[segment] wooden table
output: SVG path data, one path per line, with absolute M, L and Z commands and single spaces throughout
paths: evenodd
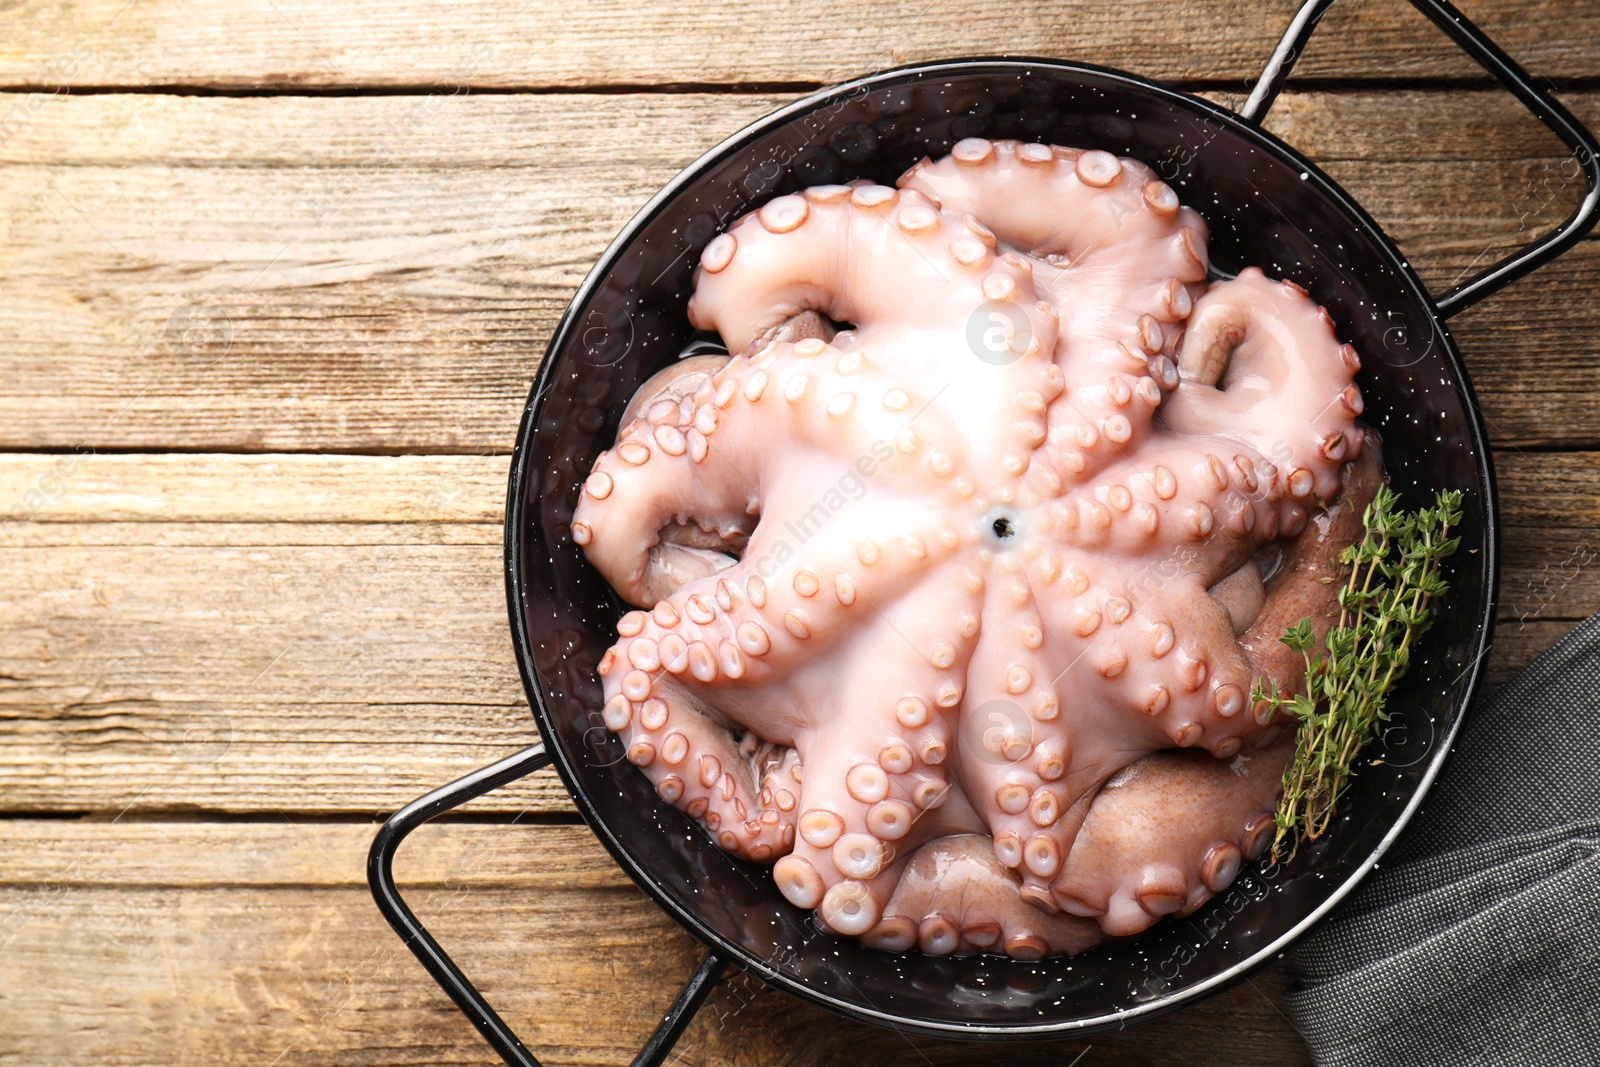
M 424 0 L 24 0 L 6 5 L 0 42 L 0 438 L 0 909 L 0 1064 L 446 1064 L 490 1062 L 490 1054 L 376 915 L 361 864 L 377 819 L 419 793 L 535 739 L 504 624 L 499 525 L 509 449 L 527 388 L 558 314 L 604 244 L 660 184 L 722 136 L 811 88 L 906 60 L 1005 51 L 1089 60 L 1163 78 L 1237 104 L 1293 7 L 1205 0 L 762 2 Z M 547 1064 L 625 1063 L 696 958 L 696 947 L 615 870 L 546 772 L 416 835 L 398 872 L 421 912 Z M 1579 191 L 1553 140 L 1404 4 L 1349 0 L 1331 13 L 1268 124 L 1346 184 L 1395 235 L 1436 290 L 1563 215 Z M 1600 242 L 1593 240 L 1454 323 L 1496 444 L 1507 556 L 1492 681 L 1505 677 L 1600 604 L 1596 551 Z M 680 1044 L 683 1064 L 989 1063 L 995 1050 L 879 1032 L 832 1017 L 731 973 Z M 1200 1006 L 1121 1034 L 1005 1052 L 1014 1063 L 1084 1064 L 1300 1064 L 1309 1057 L 1278 1005 L 1291 976 L 1281 965 Z M 1600 3 L 1468 0 L 1464 8 L 1592 125 L 1600 120 Z

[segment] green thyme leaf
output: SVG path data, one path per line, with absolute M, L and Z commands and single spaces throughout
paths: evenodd
M 1462 522 L 1460 491 L 1438 492 L 1433 507 L 1413 512 L 1399 511 L 1397 493 L 1383 485 L 1363 513 L 1364 538 L 1340 551 L 1339 562 L 1350 571 L 1338 597 L 1341 613 L 1318 652 L 1310 618 L 1289 627 L 1280 640 L 1304 658 L 1307 680 L 1301 693 L 1286 696 L 1283 687 L 1265 678 L 1252 685 L 1253 701 L 1265 701 L 1275 719 L 1281 709 L 1299 721 L 1295 755 L 1284 774 L 1273 845 L 1274 861 L 1287 841 L 1291 858 L 1302 842 L 1318 839 L 1332 823 L 1338 799 L 1354 773 L 1355 760 L 1388 718 L 1384 705 L 1389 691 L 1406 671 L 1415 640 L 1430 626 L 1434 602 L 1448 592 L 1440 564 L 1457 550 L 1461 538 L 1450 535 Z

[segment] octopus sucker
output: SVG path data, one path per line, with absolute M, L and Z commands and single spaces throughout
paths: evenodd
M 1361 535 L 1361 510 L 1383 479 L 1380 440 L 1361 423 L 1360 356 L 1304 290 L 1253 269 L 1210 283 L 1207 224 L 1141 162 L 1098 151 L 969 137 L 889 184 L 824 185 L 771 199 L 705 245 L 686 312 L 693 327 L 720 335 L 730 355 L 683 358 L 648 380 L 622 410 L 615 443 L 583 475 L 569 537 L 629 605 L 601 665 L 602 720 L 662 799 L 698 821 L 719 847 L 772 867 L 776 889 L 834 933 L 889 951 L 1005 954 L 1022 960 L 1078 951 L 1191 912 L 1228 887 L 1265 846 L 1295 729 L 1250 702 L 1260 678 L 1294 691 L 1302 664 L 1277 638 L 1304 617 L 1323 635 L 1337 610 L 1337 553 Z

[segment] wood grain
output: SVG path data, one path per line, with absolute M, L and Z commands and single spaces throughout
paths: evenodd
M 0 455 L 0 492 L 25 503 L 31 491 L 43 498 L 29 521 L 0 524 L 0 555 L 11 578 L 10 595 L 0 602 L 0 793 L 11 811 L 360 812 L 389 811 L 423 791 L 536 739 L 505 628 L 499 527 L 507 457 L 244 455 Z M 1600 604 L 1600 455 L 1499 455 L 1505 549 L 1500 636 L 1489 670 L 1502 679 Z M 483 811 L 571 811 L 560 785 L 548 771 L 479 802 Z
M 0 52 L 0 84 L 46 88 L 62 85 L 189 86 L 231 89 L 466 85 L 501 88 L 834 82 L 900 63 L 960 55 L 1045 55 L 1085 61 L 1167 79 L 1254 80 L 1298 4 L 1277 0 L 1245 10 L 1221 0 L 1132 6 L 1107 0 L 1050 3 L 1039 0 L 979 0 L 951 9 L 921 0 L 892 0 L 867 6 L 836 0 L 796 3 L 750 0 L 686 10 L 670 3 L 605 0 L 583 4 L 581 18 L 556 0 L 438 2 L 366 0 L 332 5 L 299 0 L 234 5 L 224 18 L 205 0 L 152 3 L 99 0 L 57 6 L 45 0 L 8 4 L 8 38 Z M 1347 2 L 1334 7 L 1298 70 L 1309 77 L 1471 77 L 1482 74 L 1407 5 Z M 1588 6 L 1525 0 L 1516 4 L 1464 4 L 1464 9 L 1531 70 L 1547 79 L 1591 75 L 1600 54 L 1600 16 Z
M 662 183 L 705 148 L 784 99 L 737 94 L 528 95 L 445 97 L 431 109 L 413 97 L 223 98 L 113 94 L 53 99 L 0 145 L 0 262 L 8 297 L 0 305 L 0 448 L 414 452 L 508 451 L 538 359 L 576 284 L 613 234 Z M 1578 194 L 1550 138 L 1502 92 L 1325 92 L 1284 97 L 1271 121 L 1345 182 L 1391 230 L 1437 289 L 1561 218 Z M 1593 241 L 1461 317 L 1454 325 L 1497 441 L 1520 447 L 1600 447 L 1600 396 L 1595 377 L 1600 242 Z M 1600 93 L 1573 96 L 1582 115 L 1600 119 Z
M 287 819 L 258 823 L 0 821 L 0 852 L 9 857 L 0 882 L 0 1001 L 4 1006 L 5 1060 L 70 1064 L 271 1064 L 476 1064 L 490 1062 L 490 1053 L 381 920 L 360 878 L 371 825 L 299 823 Z M 629 883 L 583 827 L 451 825 L 424 827 L 403 847 L 395 870 L 410 903 L 539 1057 L 550 1065 L 627 1063 L 699 956 L 695 944 Z M 954 1065 L 994 1063 L 994 1047 L 902 1036 L 842 1020 L 730 970 L 686 1034 L 673 1063 L 800 1066 L 911 1061 Z M 1290 977 L 1282 964 L 1209 1001 L 1125 1033 L 1006 1048 L 1006 1063 L 1059 1067 L 1092 1045 L 1083 1062 L 1272 1065 L 1309 1063 L 1297 1036 L 1274 1004 Z
M 500 524 L 511 437 L 540 354 L 573 289 L 611 237 L 662 183 L 718 140 L 812 87 L 915 59 L 1008 51 L 1089 60 L 1192 86 L 1236 106 L 1297 3 L 1283 0 L 1245 11 L 1225 1 L 1013 0 L 683 4 L 525 0 L 276 0 L 220 6 L 212 0 L 0 0 L 0 575 L 0 1064 L 483 1064 L 493 1056 L 379 919 L 360 877 L 375 818 L 439 783 L 536 739 L 504 627 Z M 412 902 L 547 1064 L 626 1064 L 698 956 L 695 946 L 624 878 L 576 817 L 557 780 L 546 771 L 474 804 L 473 810 L 530 825 L 434 824 L 408 841 L 397 870 Z M 1437 290 L 1564 216 L 1579 189 L 1555 142 L 1406 4 L 1343 0 L 1327 16 L 1295 79 L 1267 123 L 1357 195 Z M 1488 684 L 1501 682 L 1600 605 L 1599 241 L 1593 241 L 1452 322 L 1498 448 L 1505 570 Z M 1310 1059 L 1278 1005 L 1291 977 L 1282 964 L 1205 1003 L 1118 1035 L 1006 1049 L 907 1038 L 845 1022 L 735 973 L 723 978 L 673 1061 L 688 1064 L 1297 1065 Z M 1457 2 L 1592 125 L 1600 125 L 1600 7 L 1543 0 Z
M 209 810 L 375 810 L 389 807 L 537 738 L 522 694 L 505 623 L 498 546 L 401 545 L 236 547 L 118 546 L 7 550 L 12 593 L 0 607 L 0 728 L 12 744 L 0 759 L 0 788 L 10 809 L 197 808 Z M 546 774 L 495 797 L 498 807 L 566 808 L 565 795 Z

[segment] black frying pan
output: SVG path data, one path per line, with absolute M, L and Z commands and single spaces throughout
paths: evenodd
M 410 804 L 379 832 L 368 867 L 376 898 L 391 923 L 509 1064 L 537 1063 L 398 898 L 389 869 L 404 834 L 434 815 L 553 761 L 588 825 L 634 881 L 708 948 L 708 954 L 635 1064 L 658 1064 L 729 961 L 802 998 L 856 1019 L 922 1034 L 997 1039 L 1078 1035 L 1150 1017 L 1216 992 L 1272 959 L 1348 894 L 1397 838 L 1440 768 L 1479 680 L 1494 621 L 1498 563 L 1495 493 L 1485 432 L 1445 320 L 1575 244 L 1600 213 L 1600 146 L 1568 113 L 1444 0 L 1411 0 L 1570 146 L 1588 180 L 1584 204 L 1558 229 L 1436 299 L 1427 292 L 1390 239 L 1344 190 L 1258 125 L 1330 0 L 1310 0 L 1297 16 L 1240 113 L 1121 72 L 1045 59 L 965 59 L 893 69 L 816 94 L 762 119 L 706 154 L 660 191 L 615 239 L 580 287 L 552 339 L 524 413 L 511 471 L 506 523 L 506 564 L 511 625 L 518 661 L 543 742 Z M 940 156 L 965 136 L 1008 137 L 1103 149 L 1149 163 L 1209 223 L 1214 274 L 1225 277 L 1250 264 L 1303 285 L 1362 354 L 1366 420 L 1380 430 L 1391 480 L 1410 507 L 1427 502 L 1439 487 L 1465 491 L 1462 548 L 1453 561 L 1451 605 L 1427 637 L 1389 708 L 1395 718 L 1379 744 L 1382 765 L 1362 768 L 1334 831 L 1285 866 L 1251 866 L 1232 888 L 1187 920 L 1163 922 L 1134 942 L 1105 945 L 1073 959 L 893 956 L 823 934 L 778 894 L 766 869 L 736 860 L 658 796 L 601 723 L 597 660 L 613 642 L 621 605 L 569 538 L 571 511 L 594 456 L 613 442 L 623 408 L 638 385 L 676 357 L 693 335 L 683 313 L 699 251 L 723 226 L 768 198 L 809 185 L 865 178 L 888 184 L 923 155 Z

